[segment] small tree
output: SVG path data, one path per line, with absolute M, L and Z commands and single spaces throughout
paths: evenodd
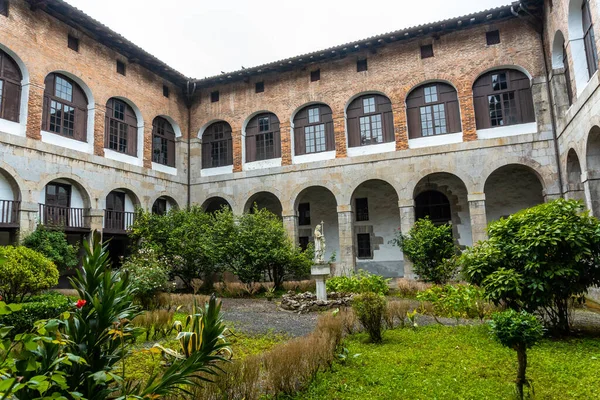
M 77 267 L 79 260 L 78 253 L 79 249 L 78 245 L 72 245 L 67 242 L 64 231 L 56 230 L 51 230 L 39 224 L 34 232 L 27 236 L 23 241 L 24 246 L 37 251 L 45 256 L 56 265 L 60 273 Z
M 355 296 L 353 299 L 352 304 L 353 309 L 359 321 L 369 335 L 372 342 L 375 343 L 381 343 L 384 317 L 387 309 L 387 304 L 384 296 L 371 292 L 367 292 Z
M 520 399 L 523 399 L 523 391 L 524 385 L 530 386 L 526 378 L 527 358 L 527 349 L 532 347 L 542 339 L 544 331 L 542 325 L 535 316 L 524 311 L 518 312 L 511 309 L 504 312 L 494 314 L 490 323 L 491 328 L 496 340 L 500 342 L 503 346 L 509 347 L 517 352 L 518 362 L 518 369 L 516 382 L 517 390 Z
M 128 271 L 131 279 L 131 286 L 134 290 L 134 295 L 137 301 L 147 310 L 151 308 L 157 294 L 162 291 L 168 291 L 169 269 L 165 261 L 165 256 L 161 257 L 153 247 L 146 245 L 143 246 L 126 259 L 120 268 Z
M 461 262 L 466 279 L 484 288 L 488 298 L 497 304 L 503 303 L 512 308 L 534 312 L 541 310 L 549 320 L 552 327 L 562 333 L 569 332 L 569 303 L 574 296 L 583 296 L 589 287 L 600 284 L 600 222 L 583 211 L 582 203 L 560 199 L 527 209 L 490 224 L 488 228 L 489 239 L 475 246 L 461 256 Z
M 16 247 L 10 246 L 0 247 L 0 257 L 5 259 L 4 263 L 0 263 L 0 295 L 5 302 L 23 301 L 27 297 L 49 288 L 58 284 L 59 273 L 54 263 L 38 252 L 34 250 L 21 246 Z
M 452 226 L 445 224 L 437 226 L 427 218 L 416 220 L 413 227 L 406 236 L 399 231 L 396 238 L 392 242 L 398 246 L 406 257 L 413 263 L 415 272 L 421 279 L 438 284 L 446 283 L 456 273 L 457 267 L 453 258 L 458 252 L 452 234 Z

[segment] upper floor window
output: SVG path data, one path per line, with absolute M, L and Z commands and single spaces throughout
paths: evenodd
M 79 85 L 69 78 L 61 74 L 53 73 L 47 76 L 45 80 L 44 102 L 43 115 L 43 130 L 58 134 L 73 139 L 83 141 L 87 141 L 87 113 L 88 101 L 85 94 Z
M 156 117 L 153 122 L 153 140 L 152 144 L 153 154 L 153 162 L 173 167 L 175 167 L 175 134 L 171 123 L 164 118 L 160 117 Z
M 105 130 L 105 148 L 136 157 L 137 153 L 137 137 L 138 123 L 137 118 L 133 109 L 129 104 L 119 99 L 111 98 L 107 103 Z
M 390 142 L 394 141 L 394 133 L 392 109 L 390 100 L 386 97 L 381 95 L 365 95 L 359 97 L 352 101 L 348 107 L 347 112 L 348 146 L 353 147 Z
M 535 122 L 534 108 L 529 78 L 522 72 L 510 69 L 488 72 L 477 79 L 473 87 L 474 107 L 477 129 L 483 129 Z
M 295 155 L 300 155 L 335 150 L 335 142 L 334 137 L 332 112 L 330 107 L 323 104 L 313 105 L 302 108 L 294 117 L 294 145 Z
M 22 75 L 20 69 L 17 64 L 8 54 L 1 50 L 0 51 L 0 118 L 15 122 L 19 122 L 19 118 L 21 97 L 21 85 Z
M 279 121 L 276 115 L 272 113 L 265 113 L 257 115 L 250 120 L 246 128 L 246 162 L 250 162 L 277 158 L 281 157 L 281 148 L 280 138 Z
M 598 67 L 598 58 L 597 54 L 592 21 L 589 2 L 588 0 L 584 0 L 582 6 L 582 21 L 584 45 L 589 76 L 590 78 L 595 73 Z
M 414 89 L 408 96 L 406 101 L 407 105 L 407 119 L 409 138 L 414 138 L 431 136 L 443 134 L 461 132 L 460 114 L 456 90 L 451 85 L 443 83 L 434 83 L 420 86 Z
M 203 169 L 227 166 L 233 164 L 232 137 L 232 131 L 231 126 L 227 123 L 222 121 L 211 124 L 205 131 L 202 137 L 202 167 Z

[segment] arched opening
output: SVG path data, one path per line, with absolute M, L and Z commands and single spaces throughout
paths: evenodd
M 387 277 L 400 277 L 404 275 L 402 256 L 397 247 L 389 242 L 395 237 L 396 231 L 400 225 L 400 216 L 398 206 L 398 195 L 393 186 L 382 180 L 373 179 L 361 183 L 354 191 L 352 195 L 352 206 L 354 213 L 354 241 L 357 269 L 364 269 L 373 273 Z
M 232 130 L 230 124 L 224 121 L 217 121 L 208 126 L 201 135 L 202 143 L 202 168 L 205 169 L 230 166 L 233 165 Z
M 39 220 L 41 224 L 51 228 L 63 230 L 68 233 L 74 233 L 79 234 L 89 232 L 90 226 L 89 216 L 90 202 L 89 196 L 81 184 L 71 179 L 63 178 L 53 180 L 46 184 L 39 197 Z
M 302 108 L 295 114 L 293 119 L 294 139 L 294 155 L 303 155 L 335 150 L 335 139 L 334 135 L 332 111 L 328 105 L 324 104 L 311 104 Z
M 323 232 L 326 239 L 326 245 L 324 259 L 329 260 L 335 255 L 337 261 L 339 261 L 340 248 L 339 243 L 340 239 L 339 234 L 337 210 L 337 202 L 334 194 L 327 188 L 320 186 L 312 186 L 302 190 L 297 197 L 295 201 L 295 211 L 298 218 L 298 241 L 301 247 L 305 248 L 314 241 L 314 230 L 318 224 L 323 224 Z
M 392 105 L 389 98 L 380 94 L 366 94 L 357 97 L 350 102 L 346 110 L 348 142 L 348 147 L 357 147 L 385 143 L 394 141 L 394 131 Z
M 23 76 L 18 64 L 9 54 L 0 49 L 0 119 L 11 121 L 16 123 L 20 122 L 21 96 L 21 84 Z
M 589 133 L 586 148 L 586 173 L 587 181 L 585 182 L 587 203 L 589 208 L 594 216 L 599 217 L 600 215 L 600 129 L 598 126 L 594 126 Z
M 278 118 L 274 113 L 266 112 L 257 114 L 250 119 L 245 128 L 245 163 L 281 158 L 281 146 L 280 123 Z
M 138 198 L 130 189 L 119 188 L 108 193 L 105 200 L 104 228 L 103 229 L 103 240 L 109 240 L 108 244 L 111 260 L 114 266 L 120 265 L 122 261 L 129 253 L 130 242 L 127 234 L 135 220 L 135 208 L 141 206 Z
M 212 197 L 208 199 L 202 204 L 202 207 L 206 213 L 213 213 L 220 210 L 225 207 L 231 210 L 232 208 L 228 201 L 221 197 L 215 196 L 217 197 Z
M 440 82 L 431 82 L 419 86 L 413 89 L 406 98 L 408 134 L 411 139 L 441 135 L 451 133 L 456 133 L 461 131 L 460 112 L 456 88 L 446 83 Z
M 20 223 L 19 219 L 20 215 L 20 190 L 15 180 L 7 171 L 0 169 L 0 246 L 11 245 L 16 243 L 17 233 Z
M 593 22 L 590 9 L 590 5 L 588 0 L 571 0 L 569 4 L 568 26 L 569 32 L 569 45 L 573 59 L 575 83 L 578 95 L 582 92 L 590 78 L 597 71 L 598 59 L 593 28 Z
M 578 155 L 574 149 L 570 149 L 567 156 L 566 173 L 567 182 L 567 186 L 566 197 L 570 199 L 580 200 L 585 201 L 585 195 L 582 182 L 581 181 L 581 176 L 582 172 Z
M 450 173 L 443 172 L 439 172 L 428 175 L 421 179 L 414 189 L 413 196 L 415 207 L 415 219 L 428 217 L 436 224 L 443 224 L 448 223 L 452 225 L 453 235 L 457 243 L 461 246 L 470 246 L 473 244 L 471 223 L 468 199 L 468 192 L 465 184 L 459 177 Z
M 477 129 L 486 129 L 535 122 L 535 115 L 530 78 L 524 73 L 516 69 L 505 68 L 491 71 L 483 74 L 476 80 L 473 86 L 473 102 Z
M 114 152 L 128 156 L 135 157 L 142 159 L 143 141 L 143 119 L 139 110 L 129 101 L 123 98 L 114 97 L 109 99 L 106 105 L 105 140 L 105 148 Z
M 155 200 L 152 206 L 151 213 L 159 215 L 164 215 L 172 209 L 179 208 L 175 200 L 168 196 L 161 196 Z
M 176 136 L 174 128 L 168 120 L 159 116 L 153 120 L 152 161 L 156 163 L 171 167 L 175 167 L 176 155 L 176 149 L 175 144 Z
M 565 105 L 571 105 L 573 96 L 571 81 L 571 76 L 567 50 L 566 50 L 564 37 L 561 31 L 557 31 L 553 40 L 552 55 L 552 64 L 553 74 L 552 83 L 556 94 L 559 94 L 559 98 L 554 100 L 558 103 L 565 103 Z M 567 101 L 561 101 L 563 97 Z
M 282 206 L 280 200 L 272 193 L 263 191 L 256 193 L 249 198 L 244 208 L 244 212 L 250 213 L 254 212 L 254 208 L 261 209 L 265 209 L 276 215 L 281 218 L 282 216 Z
M 501 167 L 495 170 L 487 179 L 484 186 L 484 190 L 486 202 L 486 215 L 488 223 L 510 215 L 524 209 L 540 204 L 544 202 L 543 191 L 543 186 L 537 174 L 528 166 L 517 164 L 509 164 Z
M 72 79 L 63 74 L 57 73 L 50 73 L 45 79 L 42 130 L 79 141 L 86 142 L 88 138 L 88 105 L 89 101 L 82 87 Z

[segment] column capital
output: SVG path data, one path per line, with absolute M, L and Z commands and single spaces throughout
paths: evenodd
M 352 205 L 348 204 L 350 205 L 338 205 L 337 208 L 337 212 L 340 213 L 349 212 L 353 212 L 352 207 Z
M 298 216 L 296 212 L 294 211 L 284 210 L 282 213 L 282 218 L 286 219 L 293 218 L 298 218 Z
M 467 195 L 468 202 L 483 201 L 485 201 L 486 198 L 485 193 L 472 193 Z
M 399 208 L 414 207 L 414 199 L 400 199 L 398 202 L 398 206 Z

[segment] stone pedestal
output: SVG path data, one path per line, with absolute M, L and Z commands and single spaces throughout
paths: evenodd
M 469 194 L 468 199 L 470 218 L 472 233 L 472 240 L 473 244 L 487 239 L 487 223 L 485 203 L 485 194 L 481 193 L 474 194 Z
M 327 264 L 318 264 L 311 267 L 311 276 L 315 279 L 316 283 L 316 292 L 317 300 L 327 301 L 327 294 L 325 282 L 326 278 L 330 275 L 330 266 Z

